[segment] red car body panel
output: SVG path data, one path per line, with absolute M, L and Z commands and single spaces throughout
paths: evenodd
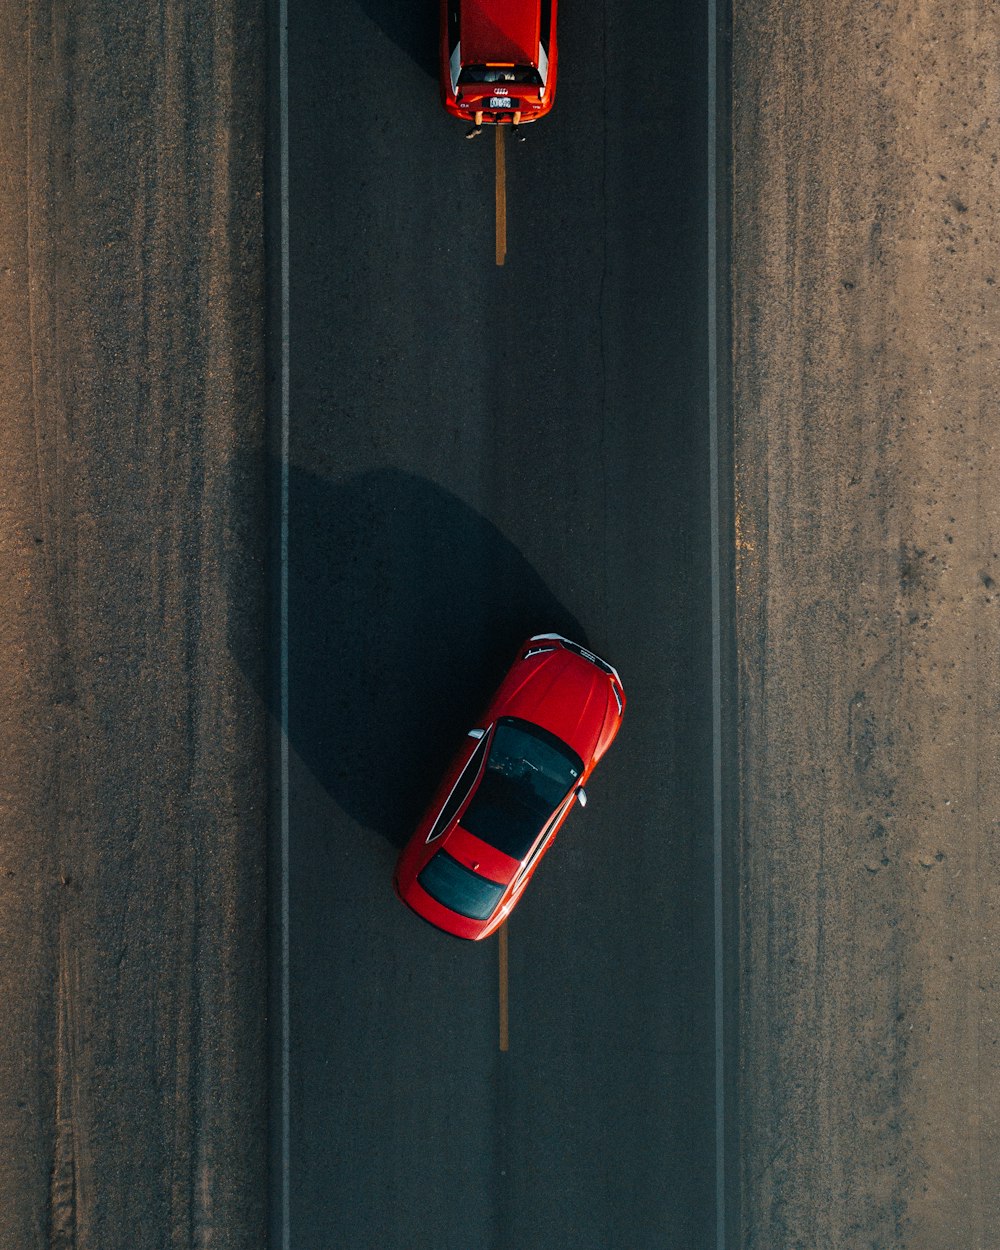
M 462 0 L 459 25 L 463 62 L 493 64 L 536 64 L 540 27 L 540 6 L 535 3 L 519 3 L 508 0 Z
M 477 740 L 470 736 L 460 748 L 414 833 L 401 854 L 394 875 L 394 887 L 401 900 L 425 919 L 453 935 L 478 941 L 495 931 L 506 919 L 577 800 L 577 795 L 618 732 L 626 702 L 618 674 L 591 652 L 555 635 L 542 635 L 526 641 L 479 722 L 485 734 Z M 463 828 L 463 819 L 481 784 L 496 724 L 501 717 L 513 717 L 551 733 L 578 755 L 583 767 L 572 787 L 556 807 L 522 860 L 514 858 Z M 442 848 L 460 866 L 502 889 L 489 916 L 482 920 L 467 917 L 444 906 L 423 889 L 417 877 Z
M 594 666 L 571 651 L 562 649 L 534 657 L 514 667 L 502 684 L 494 702 L 504 708 L 502 715 L 511 715 L 539 725 L 563 740 L 585 761 L 603 753 L 599 748 L 610 723 L 617 731 L 617 709 L 613 723 L 608 717 L 614 699 L 610 682 L 594 676 Z
M 443 106 L 452 116 L 487 124 L 527 124 L 547 114 L 554 104 L 558 61 L 556 30 L 557 0 L 441 0 L 440 85 Z M 482 65 L 491 69 L 536 71 L 540 81 L 457 82 L 463 68 Z
M 459 821 L 446 840 L 447 848 L 449 853 L 462 864 L 497 884 L 508 885 L 517 873 L 521 863 L 496 848 L 476 837 L 463 827 Z

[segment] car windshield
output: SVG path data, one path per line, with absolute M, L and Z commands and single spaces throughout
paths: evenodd
M 458 80 L 459 85 L 487 83 L 511 83 L 534 86 L 542 86 L 542 81 L 538 69 L 529 65 L 505 66 L 488 66 L 484 64 L 471 64 L 463 67 Z
M 462 865 L 445 851 L 441 850 L 426 864 L 417 879 L 422 888 L 435 900 L 456 913 L 472 919 L 485 920 L 493 913 L 504 891 L 505 887 L 480 876 Z
M 461 825 L 472 834 L 514 859 L 521 860 L 527 855 L 540 832 L 582 772 L 582 761 L 559 739 L 541 728 L 515 718 L 501 718 L 497 723 L 485 769 L 480 786 L 461 820 Z

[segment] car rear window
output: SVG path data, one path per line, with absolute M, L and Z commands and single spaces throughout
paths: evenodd
M 482 64 L 474 64 L 462 67 L 458 81 L 459 85 L 499 83 L 500 84 L 511 83 L 538 87 L 542 85 L 541 75 L 536 67 L 525 65 L 499 67 Z
M 478 875 L 462 865 L 442 849 L 427 864 L 418 876 L 418 883 L 434 900 L 453 911 L 470 919 L 485 920 L 492 914 L 504 892 L 505 887 Z

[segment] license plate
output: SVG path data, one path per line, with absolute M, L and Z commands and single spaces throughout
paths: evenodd
M 508 97 L 491 97 L 489 101 L 489 107 L 492 109 L 508 109 L 512 107 L 512 100 Z

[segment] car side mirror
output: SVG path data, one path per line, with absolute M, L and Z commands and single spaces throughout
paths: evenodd
M 587 796 L 584 788 L 581 786 L 575 790 L 575 795 L 581 807 L 585 807 L 587 802 Z
M 469 731 L 467 736 L 478 741 L 484 737 L 486 730 L 479 728 L 474 728 Z

